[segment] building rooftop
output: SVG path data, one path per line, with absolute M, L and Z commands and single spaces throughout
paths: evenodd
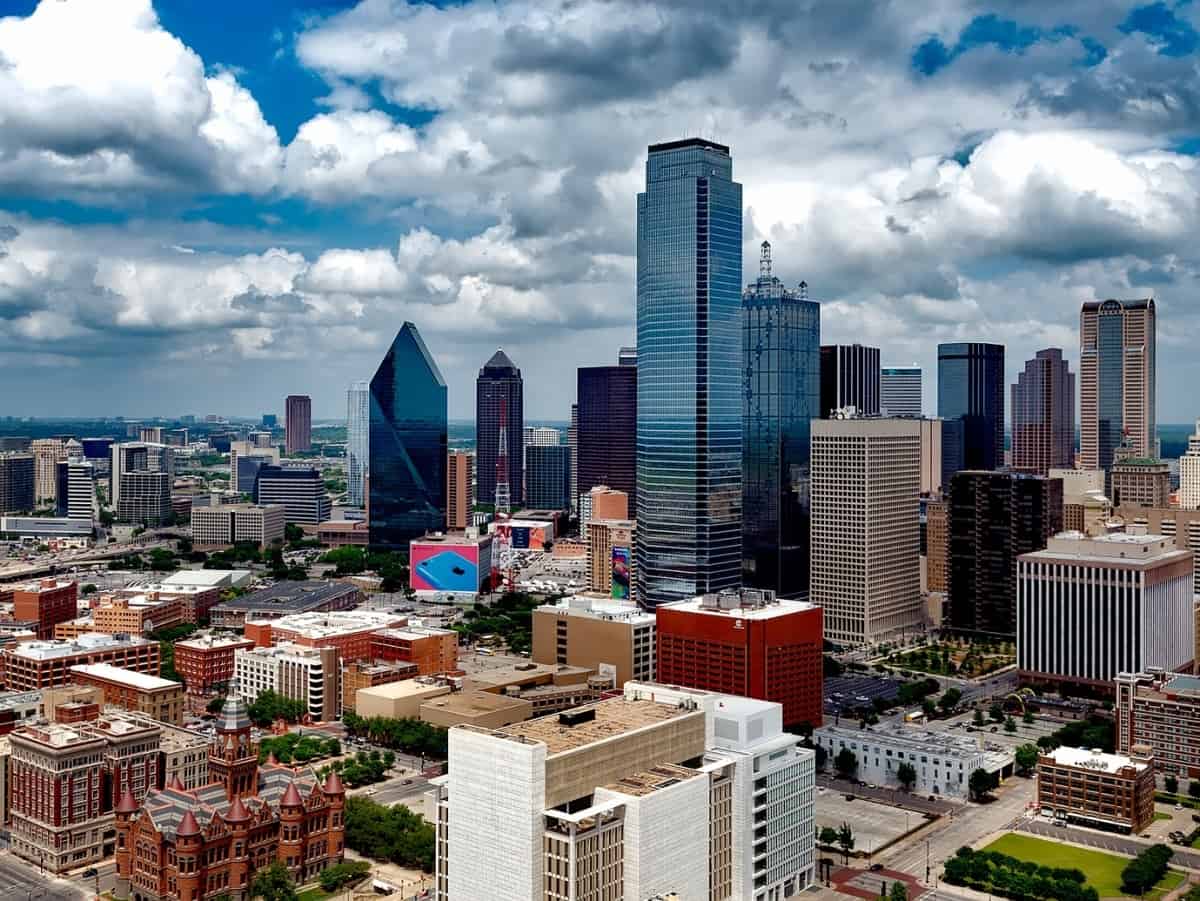
M 235 651 L 235 657 L 241 657 L 245 656 L 263 659 L 288 658 L 298 658 L 313 659 L 318 657 L 323 649 L 300 645 L 288 642 L 284 642 L 270 647 L 240 648 Z
M 21 707 L 31 704 L 40 704 L 42 696 L 42 691 L 24 691 L 22 692 L 6 692 L 0 693 L 0 709 L 9 709 Z
M 544 678 L 548 676 L 554 681 L 563 678 L 576 677 L 576 681 L 584 681 L 594 670 L 562 664 L 544 664 L 528 662 L 524 663 L 485 669 L 471 674 L 470 681 L 477 686 L 491 686 L 497 688 L 512 684 L 520 684 Z
M 75 582 L 69 579 L 63 579 L 45 578 L 11 586 L 12 590 L 33 593 L 38 593 L 56 590 L 68 587 Z
M 1055 764 L 1083 768 L 1108 773 L 1118 773 L 1121 769 L 1132 768 L 1139 771 L 1146 769 L 1150 764 L 1145 760 L 1138 760 L 1122 755 L 1105 753 L 1097 749 L 1086 749 L 1061 746 L 1053 751 L 1042 755 L 1053 760 Z
M 378 611 L 357 609 L 345 611 L 323 612 L 317 611 L 287 615 L 274 619 L 260 621 L 264 625 L 269 625 L 273 630 L 287 630 L 309 639 L 318 639 L 366 630 L 375 630 L 407 623 L 407 616 Z M 248 624 L 257 622 L 249 619 Z
M 1164 691 L 1176 694 L 1183 694 L 1200 698 L 1200 677 L 1187 675 L 1180 675 L 1172 678 L 1164 684 Z
M 161 585 L 174 587 L 189 586 L 204 586 L 210 588 L 217 588 L 240 585 L 250 580 L 253 575 L 250 571 L 240 570 L 225 570 L 183 569 L 161 580 Z
M 244 596 L 220 603 L 214 610 L 255 612 L 300 613 L 309 611 L 336 598 L 359 591 L 356 586 L 340 582 L 316 581 L 290 582 L 284 581 Z
M 414 623 L 410 623 L 404 627 L 384 628 L 377 630 L 375 634 L 386 637 L 412 641 L 434 636 L 454 634 L 454 630 L 425 626 Z
M 21 739 L 54 748 L 63 748 L 93 742 L 103 742 L 102 738 L 89 730 L 86 726 L 51 723 L 16 727 L 10 735 L 12 739 Z
M 1190 558 L 1193 552 L 1178 548 L 1174 536 L 1148 534 L 1140 529 L 1136 531 L 1117 532 L 1091 537 L 1075 531 L 1063 532 L 1049 538 L 1046 549 L 1022 555 L 1020 559 L 1038 561 L 1059 561 L 1064 560 L 1101 563 L 1156 564 Z
M 358 689 L 357 697 L 361 698 L 365 694 L 370 697 L 392 700 L 418 696 L 431 692 L 443 691 L 447 692 L 451 689 L 446 683 L 425 679 L 407 679 L 371 687 Z
M 434 697 L 422 703 L 421 708 L 428 707 L 464 717 L 473 717 L 516 708 L 530 708 L 529 702 L 518 697 L 502 695 L 488 692 L 467 690 Z
M 191 637 L 187 639 L 176 642 L 176 647 L 185 647 L 198 650 L 210 650 L 228 647 L 247 646 L 253 645 L 253 641 L 242 636 L 230 634 L 211 633 Z
M 182 688 L 182 683 L 172 681 L 155 676 L 139 673 L 105 663 L 95 664 L 76 665 L 71 667 L 70 672 L 132 686 L 140 690 L 147 691 L 165 690 L 175 688 Z
M 635 604 L 618 601 L 601 594 L 582 592 L 571 597 L 539 606 L 536 612 L 585 617 L 614 622 L 622 622 L 634 625 L 651 624 L 656 622 L 655 614 L 644 610 Z
M 643 729 L 688 716 L 705 716 L 700 709 L 661 704 L 648 700 L 634 700 L 618 697 L 579 707 L 556 716 L 548 716 L 510 725 L 494 732 L 496 736 L 520 742 L 543 743 L 550 755 L 569 752 L 588 745 L 608 740 Z
M 754 620 L 764 620 L 816 610 L 816 605 L 801 601 L 777 599 L 773 592 L 750 589 L 737 589 L 697 597 L 687 600 L 661 605 L 659 609 L 681 612 Z
M 631 796 L 640 797 L 702 775 L 700 771 L 673 764 L 662 764 L 653 767 L 649 770 L 628 775 L 604 786 L 605 789 Z
M 815 731 L 828 737 L 849 741 L 874 740 L 910 750 L 939 754 L 952 757 L 973 758 L 985 752 L 979 739 L 966 736 L 924 730 L 902 725 L 884 725 L 862 729 L 855 727 L 826 725 Z
M 136 636 L 132 636 L 125 634 L 89 633 L 70 640 L 44 640 L 22 643 L 9 651 L 11 655 L 43 660 L 93 653 L 120 647 L 137 647 L 157 644 L 152 641 Z
M 417 546 L 440 545 L 451 546 L 474 547 L 489 543 L 494 539 L 488 534 L 470 537 L 464 533 L 435 533 L 426 535 L 411 541 L 411 545 Z

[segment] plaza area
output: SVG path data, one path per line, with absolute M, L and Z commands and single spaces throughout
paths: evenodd
M 855 837 L 854 854 L 869 856 L 912 830 L 920 828 L 927 820 L 927 815 L 856 797 L 854 801 L 847 801 L 845 795 L 829 790 L 817 793 L 815 805 L 815 822 L 818 829 L 828 827 L 837 830 L 845 823 L 849 825 Z

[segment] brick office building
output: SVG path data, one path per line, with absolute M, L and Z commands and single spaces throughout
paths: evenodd
M 658 682 L 782 703 L 784 722 L 790 726 L 807 723 L 815 728 L 822 726 L 822 664 L 823 632 L 822 609 L 808 603 L 777 599 L 772 591 L 741 588 L 660 606 L 656 609 Z
M 71 680 L 71 667 L 82 664 L 105 663 L 142 673 L 157 676 L 160 671 L 160 648 L 157 642 L 137 637 L 91 633 L 70 641 L 40 641 L 26 642 L 0 651 L 0 661 L 7 686 L 10 690 L 27 691 L 65 685 Z
M 77 684 L 97 686 L 102 692 L 104 704 L 143 714 L 155 720 L 177 726 L 183 724 L 184 688 L 182 683 L 146 674 L 138 673 L 103 663 L 99 664 L 73 666 L 71 670 L 72 681 Z
M 371 638 L 371 659 L 389 662 L 409 662 L 417 664 L 420 676 L 457 671 L 458 632 L 451 630 L 411 625 L 404 628 L 385 629 L 375 632 Z
M 55 624 L 73 619 L 77 616 L 78 586 L 74 581 L 49 578 L 13 589 L 13 618 L 18 621 L 37 622 L 36 631 L 39 639 L 53 638 Z
M 240 649 L 249 649 L 255 646 L 254 640 L 235 636 L 207 634 L 176 642 L 174 667 L 184 681 L 187 695 L 210 696 L 216 687 L 224 685 L 232 679 L 235 665 L 235 652 Z
M 1045 815 L 1095 828 L 1126 833 L 1139 833 L 1153 821 L 1155 785 L 1153 759 L 1146 746 L 1135 746 L 1131 756 L 1102 753 L 1098 750 L 1061 747 L 1040 756 L 1037 765 L 1037 805 Z
M 196 790 L 185 790 L 180 783 L 151 793 L 140 807 L 132 796 L 123 796 L 116 809 L 117 846 L 116 857 L 117 895 L 137 901 L 202 901 L 223 896 L 234 901 L 247 901 L 255 872 L 277 861 L 285 866 L 297 885 L 311 880 L 325 868 L 343 861 L 345 792 L 335 772 L 321 785 L 312 773 L 272 763 L 258 765 L 258 745 L 251 739 L 251 725 L 243 699 L 231 695 L 219 718 L 209 756 L 210 783 Z
M 335 647 L 342 661 L 371 659 L 372 635 L 381 629 L 404 627 L 408 622 L 407 616 L 368 610 L 350 610 L 346 611 L 304 613 L 285 616 L 277 619 L 246 620 L 244 633 L 246 638 L 253 639 L 257 647 L 268 647 L 285 643 L 308 647 Z

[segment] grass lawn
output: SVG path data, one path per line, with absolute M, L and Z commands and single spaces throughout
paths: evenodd
M 1172 816 L 1169 814 L 1161 812 L 1155 812 L 1154 817 L 1154 821 L 1162 821 L 1171 820 Z
M 1088 884 L 1095 888 L 1101 897 L 1123 897 L 1120 886 L 1122 869 L 1129 863 L 1129 858 L 1014 833 L 1009 833 L 990 844 L 984 850 L 999 852 L 1022 860 L 1053 867 L 1076 868 L 1085 874 Z M 1178 872 L 1170 871 L 1156 887 L 1146 895 L 1146 899 L 1158 899 L 1182 882 L 1184 877 Z
M 302 891 L 297 894 L 297 901 L 325 901 L 325 899 L 331 898 L 335 893 L 330 893 L 325 891 L 318 886 Z

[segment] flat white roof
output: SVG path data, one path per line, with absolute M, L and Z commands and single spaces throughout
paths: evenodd
M 164 586 L 179 586 L 200 585 L 217 588 L 232 585 L 238 585 L 250 580 L 253 574 L 249 571 L 237 570 L 196 570 L 184 569 L 177 572 L 161 580 Z
M 764 620 L 817 609 L 816 605 L 801 601 L 780 599 L 757 606 L 723 608 L 703 606 L 703 598 L 697 597 L 691 599 L 660 605 L 659 609 L 664 609 L 740 619 Z
M 1131 767 L 1139 771 L 1145 769 L 1148 764 L 1122 755 L 1105 753 L 1098 750 L 1061 746 L 1045 756 L 1052 758 L 1057 764 L 1094 770 L 1107 773 L 1115 773 L 1124 768 Z
M 86 633 L 72 640 L 45 640 L 20 643 L 8 653 L 38 659 L 50 659 L 63 656 L 70 656 L 119 647 L 139 647 L 155 643 L 139 637 L 109 635 L 105 633 Z
M 180 683 L 154 676 L 140 673 L 107 664 L 92 664 L 76 665 L 71 667 L 72 672 L 87 675 L 133 686 L 142 690 L 158 690 L 168 688 L 181 687 Z
M 212 649 L 236 645 L 253 644 L 252 640 L 237 635 L 223 634 L 208 634 L 193 637 L 176 642 L 176 646 L 184 646 L 197 649 Z
M 309 638 L 316 639 L 360 631 L 384 628 L 407 621 L 407 616 L 379 611 L 357 609 L 356 610 L 325 612 L 310 612 L 286 615 L 275 619 L 248 619 L 247 624 L 269 625 L 274 630 L 289 630 Z

